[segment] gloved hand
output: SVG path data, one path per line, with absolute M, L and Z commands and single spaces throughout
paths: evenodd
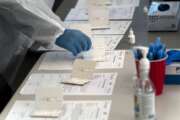
M 90 38 L 80 31 L 79 30 L 67 29 L 64 32 L 63 36 L 62 34 L 58 39 L 57 37 L 56 44 L 57 45 L 70 51 L 76 56 L 78 54 L 82 51 L 87 51 L 91 48 L 92 44 Z

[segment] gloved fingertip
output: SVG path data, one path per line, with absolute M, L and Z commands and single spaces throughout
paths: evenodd
M 56 39 L 55 44 L 59 46 L 59 42 L 58 39 Z
M 83 47 L 82 47 L 84 51 L 86 51 L 90 49 L 92 44 L 91 41 L 91 40 L 87 35 L 83 34 L 83 42 L 82 40 L 83 44 Z
M 69 48 L 69 51 L 72 52 L 73 55 L 76 56 L 77 56 L 78 52 L 76 48 L 74 47 Z
M 77 56 L 78 53 L 74 51 L 72 52 L 74 56 Z
M 77 54 L 81 53 L 83 50 L 84 49 L 80 46 L 78 46 L 77 49 Z
M 89 48 L 88 47 L 87 41 L 83 41 L 82 46 L 83 51 L 85 51 Z
M 88 50 L 92 47 L 92 43 L 90 39 L 87 41 L 87 47 L 88 45 L 87 50 Z

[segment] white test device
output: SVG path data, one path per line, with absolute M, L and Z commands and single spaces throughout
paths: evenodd
M 148 31 L 177 31 L 178 29 L 180 17 L 180 2 L 152 2 L 152 4 L 150 6 L 148 13 Z

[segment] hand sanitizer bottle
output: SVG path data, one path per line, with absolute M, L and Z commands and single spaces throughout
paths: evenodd
M 140 61 L 140 78 L 137 78 L 135 85 L 135 107 L 136 105 L 135 114 L 135 119 L 138 120 L 156 120 L 155 111 L 155 91 L 150 79 L 149 80 L 149 75 L 150 65 L 149 61 L 146 57 L 147 53 L 146 51 L 142 51 L 143 55 L 143 57 Z

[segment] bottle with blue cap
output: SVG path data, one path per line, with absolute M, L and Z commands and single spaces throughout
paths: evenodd
M 139 65 L 140 71 L 140 78 L 137 78 L 135 86 L 135 120 L 156 120 L 155 107 L 155 91 L 152 83 L 149 77 L 150 63 L 146 56 L 147 56 L 147 51 L 142 49 L 143 57 L 140 61 L 140 67 Z

